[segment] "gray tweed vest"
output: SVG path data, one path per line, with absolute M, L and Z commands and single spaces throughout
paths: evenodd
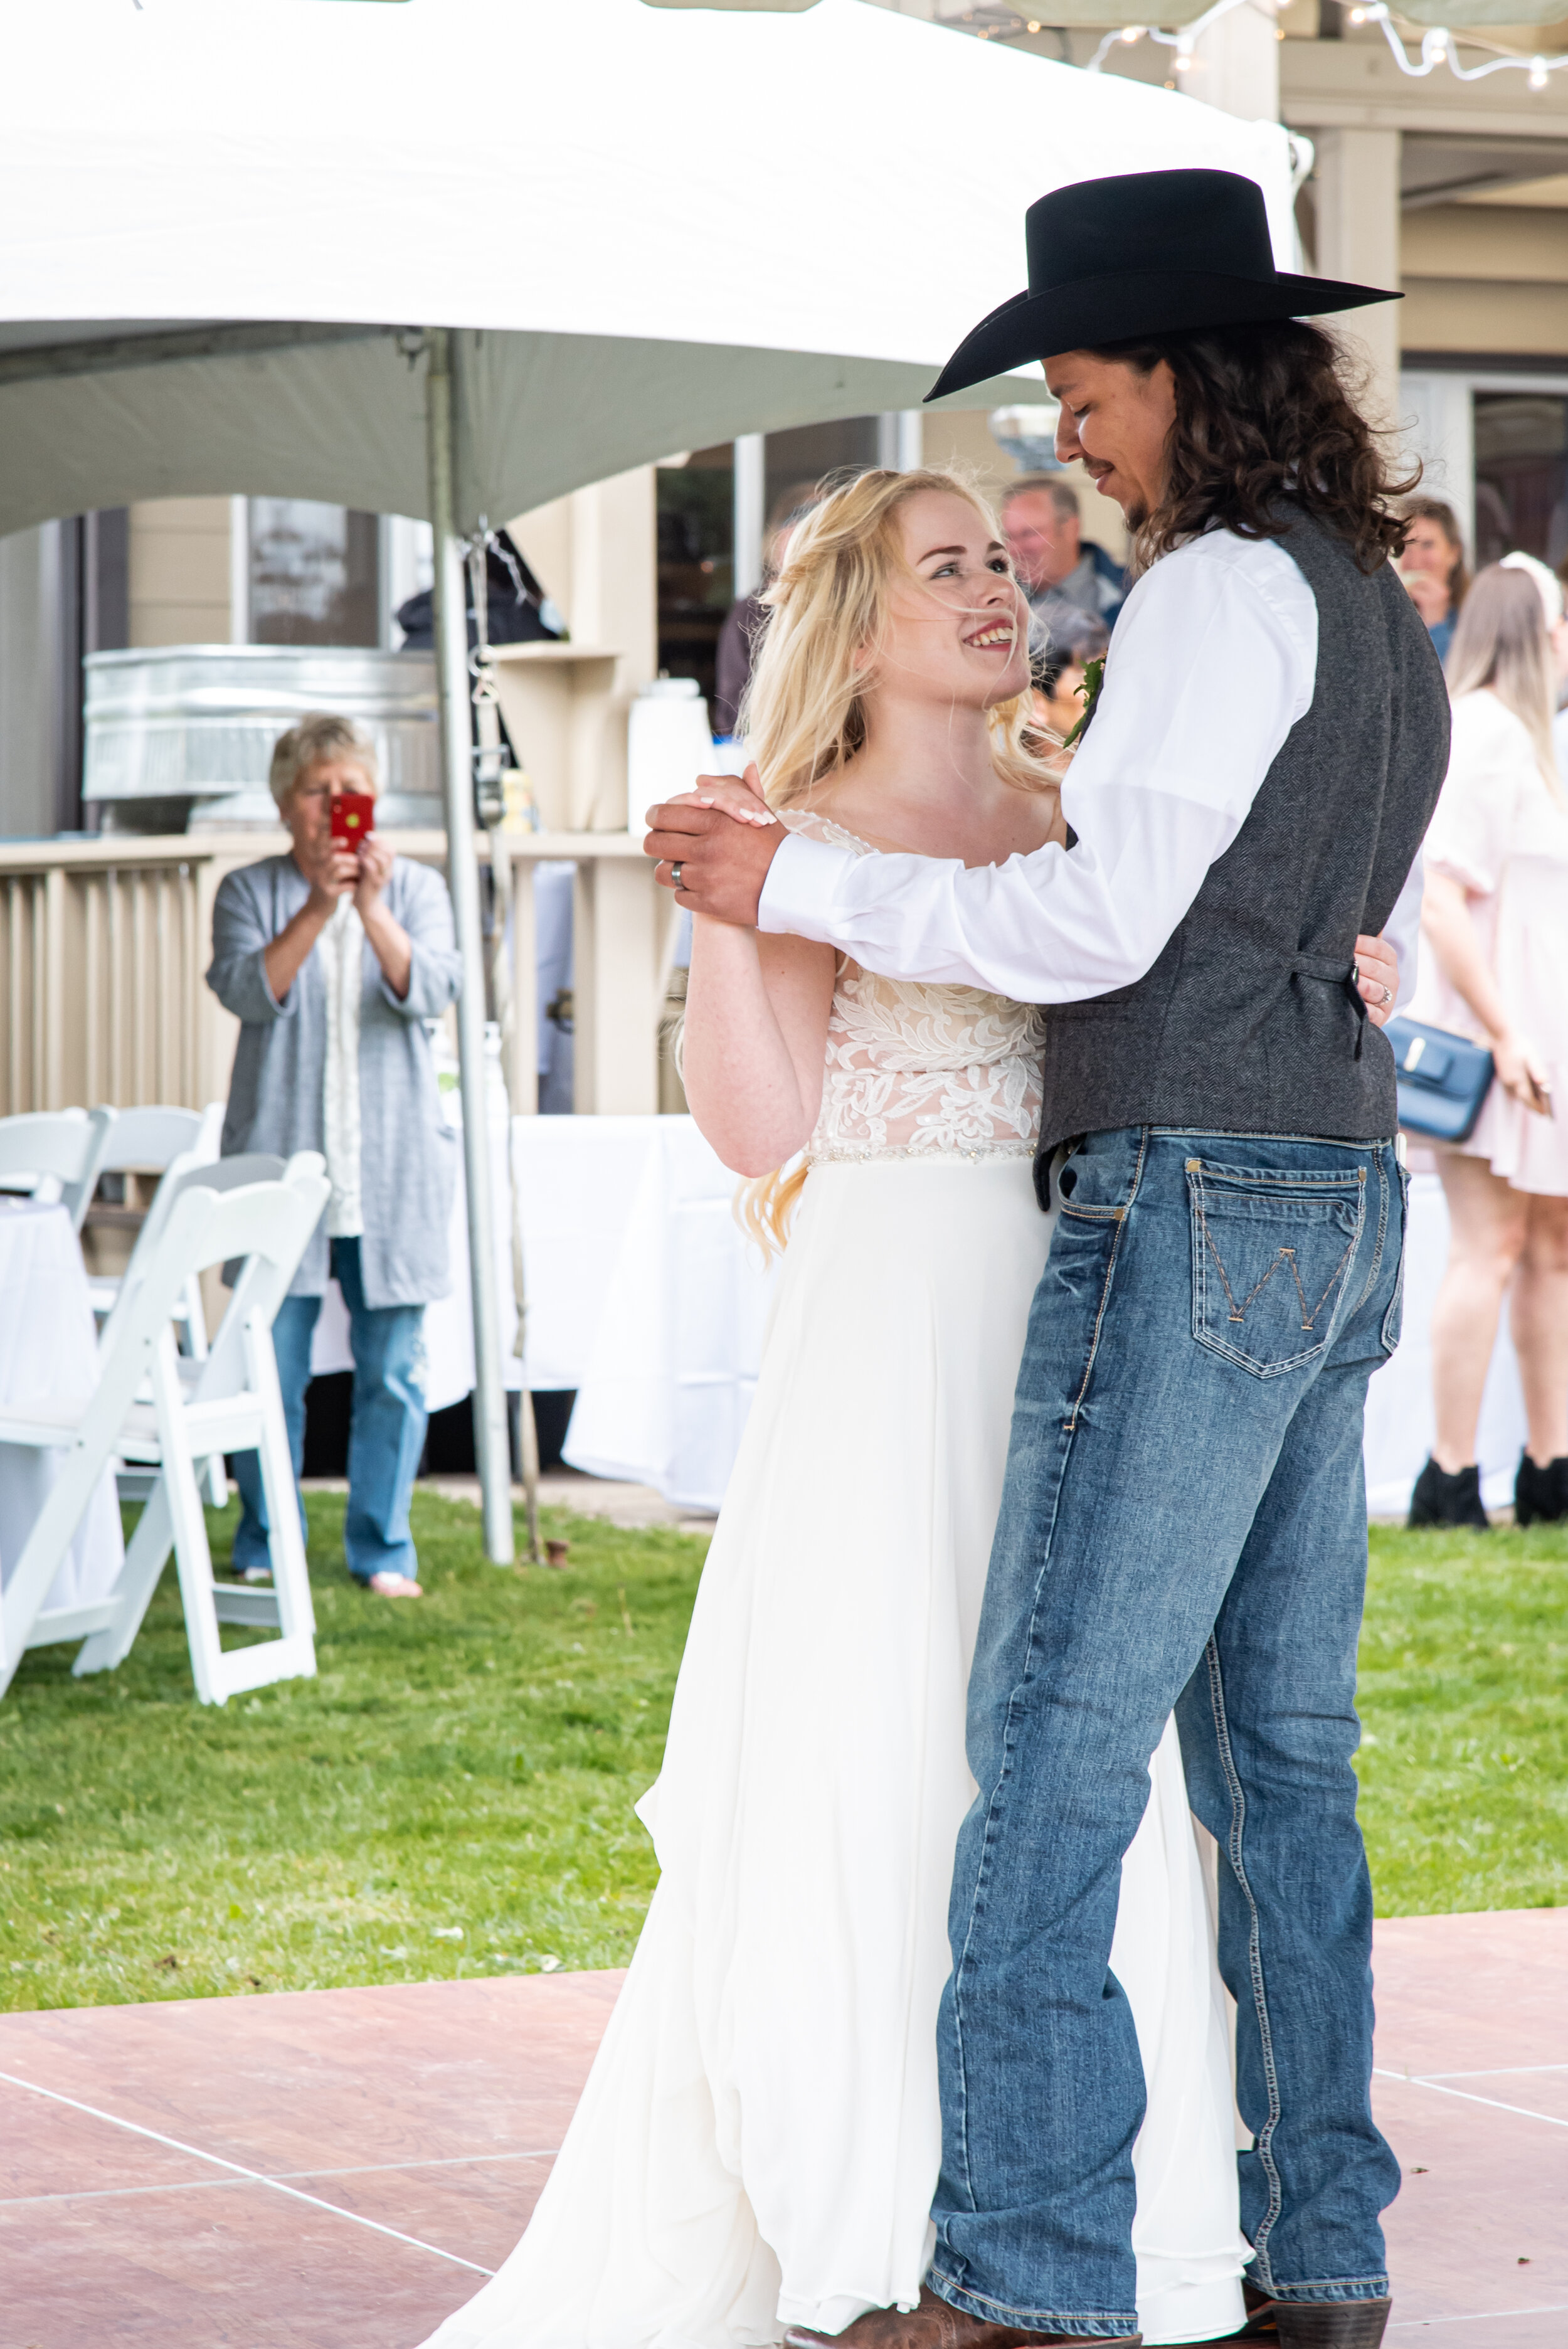
M 1363 1018 L 1351 977 L 1354 937 L 1383 928 L 1417 854 L 1446 772 L 1450 713 L 1442 670 L 1425 627 L 1389 564 L 1366 575 L 1344 542 L 1295 511 L 1282 543 L 1314 592 L 1319 623 L 1315 698 L 1281 748 L 1233 843 L 1211 867 L 1194 903 L 1144 978 L 1091 1000 L 1050 1007 L 1046 1013 L 1044 1118 L 1036 1176 L 1044 1198 L 1049 1154 L 1061 1140 L 1095 1131 L 1145 1124 L 1369 1141 L 1390 1137 L 1397 1128 L 1395 1065 L 1388 1041 Z M 1212 711 L 1216 730 L 1226 723 L 1222 698 Z

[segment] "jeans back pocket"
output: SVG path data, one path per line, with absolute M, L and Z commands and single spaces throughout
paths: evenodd
M 1299 1368 L 1319 1356 L 1329 1343 L 1366 1217 L 1366 1170 L 1349 1167 L 1305 1171 L 1231 1167 L 1190 1157 L 1185 1165 L 1191 1208 L 1193 1336 L 1201 1344 L 1257 1376 L 1267 1377 Z

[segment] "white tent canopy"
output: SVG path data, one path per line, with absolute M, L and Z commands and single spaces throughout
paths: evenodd
M 278 0 L 0 0 L 0 533 L 79 511 L 180 494 L 272 493 L 430 518 L 435 530 L 437 652 L 450 884 L 465 977 L 459 1019 L 476 1360 L 476 1433 L 489 1555 L 510 1559 L 512 1537 L 486 1143 L 482 969 L 459 534 L 673 450 L 774 428 L 914 406 L 965 330 L 1021 285 L 1024 207 L 1048 188 L 1103 173 L 1197 162 L 1235 168 L 1264 186 L 1282 260 L 1292 254 L 1286 134 L 1164 93 L 1001 50 L 850 0 L 789 15 L 646 9 L 636 0 L 412 0 L 387 9 Z
M 989 46 L 851 0 L 789 16 L 648 9 L 638 0 L 410 0 L 397 8 L 329 6 L 314 0 L 0 1 L 6 71 L 0 97 L 0 533 L 62 513 L 159 496 L 230 492 L 306 496 L 374 511 L 428 513 L 424 374 L 409 328 L 463 328 L 455 485 L 458 524 L 517 512 L 671 450 L 827 418 L 914 406 L 966 328 L 1024 283 L 1023 209 L 1047 188 L 1108 172 L 1204 162 L 1249 173 L 1264 188 L 1282 261 L 1292 254 L 1286 134 L 1171 94 Z

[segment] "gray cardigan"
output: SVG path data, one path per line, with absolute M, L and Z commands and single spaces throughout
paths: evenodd
M 427 1303 L 449 1292 L 448 1237 L 459 1140 L 444 1120 L 425 1020 L 439 1016 L 460 991 L 460 967 L 448 889 L 435 870 L 396 857 L 383 902 L 412 942 L 408 995 L 400 1001 L 388 987 L 369 942 L 364 948 L 359 1050 L 363 1235 L 361 1257 L 366 1303 L 374 1308 Z M 314 947 L 281 1004 L 273 997 L 263 966 L 264 949 L 307 901 L 310 886 L 287 854 L 234 871 L 219 886 L 213 912 L 213 958 L 205 978 L 221 1003 L 242 1021 L 222 1143 L 222 1154 L 323 1149 L 327 992 L 322 966 Z M 329 1251 L 325 1215 L 305 1251 L 290 1293 L 319 1296 L 327 1285 Z

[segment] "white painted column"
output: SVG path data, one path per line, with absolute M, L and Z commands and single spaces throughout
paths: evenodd
M 640 855 L 586 857 L 578 862 L 573 914 L 574 1110 L 580 1114 L 649 1114 L 657 1111 L 658 928 L 664 894 L 656 885 L 654 864 Z
M 1279 119 L 1279 42 L 1272 0 L 1244 0 L 1202 35 L 1191 51 L 1190 65 L 1177 75 L 1178 86 L 1186 94 L 1246 120 Z
M 920 409 L 882 412 L 877 418 L 877 463 L 880 468 L 901 471 L 918 470 L 923 462 L 923 419 Z
M 245 646 L 249 641 L 250 610 L 250 564 L 249 498 L 236 494 L 229 499 L 230 549 L 229 553 L 230 615 L 229 642 Z
M 1316 273 L 1323 276 L 1395 290 L 1400 285 L 1400 132 L 1394 129 L 1325 129 L 1315 135 Z M 1336 315 L 1326 322 L 1363 357 L 1369 371 L 1366 407 L 1375 420 L 1392 421 L 1398 410 L 1399 329 L 1398 305 L 1390 303 Z
M 756 591 L 762 584 L 766 490 L 766 456 L 764 434 L 740 436 L 733 444 L 733 590 L 738 599 Z

